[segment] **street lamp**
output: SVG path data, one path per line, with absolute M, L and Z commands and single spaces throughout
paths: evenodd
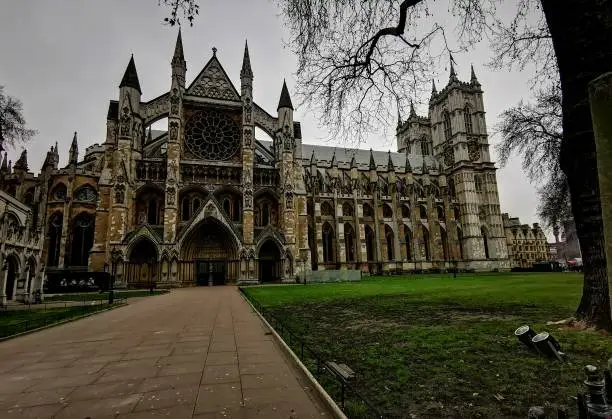
M 113 249 L 111 252 L 111 273 L 108 302 L 111 306 L 114 301 L 114 286 L 117 268 L 117 266 L 122 260 L 122 252 L 118 249 Z

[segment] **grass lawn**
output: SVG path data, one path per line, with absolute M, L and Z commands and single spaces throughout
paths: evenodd
M 103 305 L 82 305 L 70 307 L 41 309 L 24 310 L 4 311 L 0 312 L 0 338 L 2 338 L 62 321 L 67 319 L 102 310 L 110 307 L 105 304 Z
M 612 338 L 598 332 L 569 330 L 561 326 L 545 326 L 546 321 L 555 321 L 572 316 L 579 302 L 582 286 L 582 275 L 570 273 L 513 273 L 489 275 L 461 274 L 454 280 L 451 275 L 433 275 L 367 279 L 357 283 L 320 284 L 245 288 L 245 294 L 266 308 L 267 315 L 279 318 L 326 359 L 345 363 L 358 373 L 358 387 L 364 395 L 383 411 L 398 417 L 442 417 L 525 418 L 529 406 L 570 406 L 570 412 L 575 412 L 575 402 L 571 399 L 583 386 L 585 365 L 592 364 L 603 367 L 612 353 Z M 563 351 L 569 355 L 569 362 L 564 363 L 542 358 L 526 350 L 513 335 L 514 329 L 527 323 L 537 331 L 550 331 L 560 343 Z M 332 382 L 323 378 L 320 382 L 328 389 Z M 303 359 L 311 368 L 312 360 Z
M 83 301 L 104 300 L 108 300 L 108 292 L 92 292 L 88 293 L 58 294 L 44 297 L 44 302 L 61 301 Z M 159 295 L 168 292 L 167 290 L 154 290 L 154 294 L 150 294 L 148 290 L 135 290 L 133 291 L 115 291 L 115 296 L 125 298 L 144 297 L 154 295 Z

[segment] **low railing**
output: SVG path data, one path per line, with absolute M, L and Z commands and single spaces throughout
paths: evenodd
M 109 308 L 108 298 L 93 300 L 60 301 L 35 304 L 29 304 L 6 306 L 0 306 L 0 339 L 43 327 L 60 322 L 103 310 Z M 123 305 L 127 303 L 127 297 L 116 297 L 112 306 Z M 19 317 L 29 317 L 22 320 Z
M 382 412 L 357 389 L 354 381 L 345 379 L 329 367 L 330 361 L 317 351 L 311 348 L 303 337 L 298 335 L 284 322 L 275 316 L 256 300 L 245 293 L 243 288 L 239 288 L 242 293 L 263 316 L 299 357 L 302 362 L 336 402 L 344 413 L 352 419 L 367 418 L 390 418 L 391 416 Z

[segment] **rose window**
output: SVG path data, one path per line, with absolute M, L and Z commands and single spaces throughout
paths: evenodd
M 195 113 L 186 123 L 185 132 L 185 145 L 189 152 L 198 158 L 206 160 L 222 161 L 231 159 L 238 151 L 240 147 L 240 125 L 229 114 L 215 110 L 211 109 Z

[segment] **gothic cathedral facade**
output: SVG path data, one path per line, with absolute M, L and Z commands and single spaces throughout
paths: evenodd
M 388 273 L 441 270 L 454 268 L 485 271 L 510 269 L 500 208 L 494 164 L 490 157 L 481 87 L 472 70 L 471 82 L 460 82 L 452 68 L 448 85 L 439 92 L 433 86 L 428 117 L 419 117 L 412 106 L 409 117 L 397 125 L 397 151 L 354 150 L 304 144 L 287 87 L 283 84 L 275 116 L 257 105 L 253 97 L 253 75 L 247 46 L 244 52 L 239 91 L 234 87 L 213 49 L 213 56 L 190 85 L 186 86 L 186 67 L 180 31 L 171 63 L 170 91 L 144 102 L 133 56 L 120 83 L 118 100 L 109 101 L 106 142 L 88 147 L 83 159 L 79 159 L 76 133 L 71 147 L 68 166 L 59 169 L 57 144 L 48 153 L 40 175 L 19 173 L 3 167 L 1 187 L 18 198 L 28 197 L 36 215 L 33 222 L 45 234 L 43 259 L 47 272 L 104 271 L 118 255 L 117 282 L 136 287 L 153 282 L 167 286 L 208 285 L 222 283 L 292 282 L 313 270 L 360 270 L 365 273 Z M 150 125 L 167 118 L 167 130 L 152 130 Z M 256 127 L 267 134 L 271 140 L 255 139 Z

